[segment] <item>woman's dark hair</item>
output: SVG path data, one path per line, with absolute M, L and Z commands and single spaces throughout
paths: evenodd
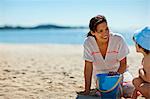
M 87 38 L 89 36 L 93 36 L 90 31 L 92 31 L 95 32 L 98 24 L 102 24 L 100 23 L 106 22 L 107 25 L 107 21 L 105 17 L 106 16 L 100 15 L 98 15 L 94 17 L 90 20 L 89 27 L 90 30 L 87 35 Z
M 144 49 L 141 45 L 136 42 L 134 36 L 133 38 L 134 42 L 138 45 L 138 47 L 143 49 L 143 50 L 146 54 L 150 54 L 150 50 Z

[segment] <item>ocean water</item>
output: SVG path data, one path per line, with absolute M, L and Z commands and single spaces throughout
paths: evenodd
M 36 29 L 34 30 L 0 30 L 0 43 L 11 43 L 16 44 L 14 43 L 31 44 L 83 44 L 84 40 L 86 37 L 86 35 L 88 31 L 88 29 Z M 132 34 L 130 33 L 124 32 L 120 32 L 124 37 L 128 45 L 133 45 L 132 36 Z

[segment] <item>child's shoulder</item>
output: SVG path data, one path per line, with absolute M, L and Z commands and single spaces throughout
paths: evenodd
M 149 63 L 150 59 L 150 54 L 146 56 L 145 56 L 143 60 L 143 67 L 145 71 L 147 74 L 148 75 L 150 75 L 150 61 Z

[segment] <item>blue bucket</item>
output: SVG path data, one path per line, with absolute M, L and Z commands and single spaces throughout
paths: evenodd
M 106 99 L 110 98 L 113 99 L 119 99 L 121 96 L 121 87 L 120 83 L 122 79 L 122 75 L 118 74 L 111 76 L 107 74 L 109 73 L 104 73 L 102 74 L 98 74 L 96 75 L 97 77 L 98 90 L 101 92 L 101 97 L 102 99 Z

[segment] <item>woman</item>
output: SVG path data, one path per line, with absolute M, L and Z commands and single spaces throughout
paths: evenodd
M 96 81 L 96 74 L 103 73 L 116 72 L 121 74 L 125 73 L 124 74 L 130 78 L 130 79 L 123 78 L 127 81 L 128 88 L 125 86 L 123 86 L 124 89 L 128 89 L 132 92 L 127 91 L 125 92 L 124 90 L 124 96 L 127 95 L 126 97 L 131 97 L 133 89 L 133 87 L 132 82 L 128 82 L 128 81 L 132 81 L 132 77 L 128 72 L 124 73 L 127 68 L 127 59 L 126 57 L 129 52 L 129 50 L 124 40 L 121 35 L 110 33 L 107 23 L 107 21 L 105 17 L 101 15 L 97 15 L 91 19 L 89 25 L 90 31 L 87 35 L 87 37 L 84 43 L 84 54 L 85 66 L 84 71 L 85 85 L 85 89 L 82 93 L 81 91 L 80 94 L 88 95 L 90 94 L 90 90 L 92 78 L 92 74 L 94 78 Z M 129 92 L 129 94 L 126 94 L 126 92 Z

